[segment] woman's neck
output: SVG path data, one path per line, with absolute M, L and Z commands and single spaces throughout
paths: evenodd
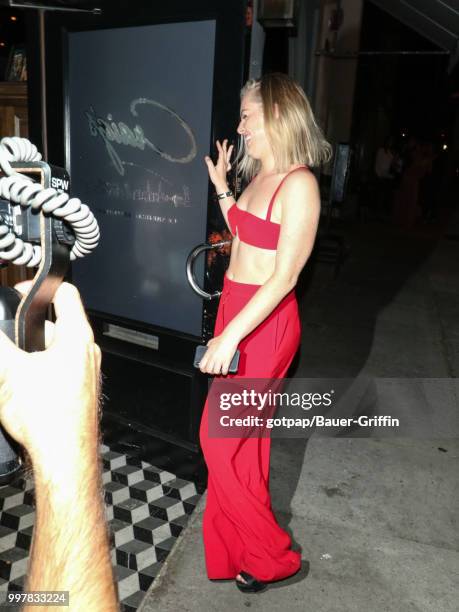
M 271 153 L 265 157 L 260 159 L 260 168 L 258 174 L 261 177 L 263 177 L 276 174 L 276 167 L 274 157 Z

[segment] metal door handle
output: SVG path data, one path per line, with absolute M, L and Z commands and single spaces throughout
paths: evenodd
M 194 265 L 195 261 L 200 254 L 206 251 L 220 248 L 232 242 L 230 241 L 222 241 L 211 244 L 205 243 L 197 246 L 191 251 L 187 259 L 186 266 L 186 270 L 188 281 L 193 290 L 201 297 L 208 300 L 214 299 L 220 297 L 222 291 L 217 291 L 213 293 L 209 293 L 205 291 L 199 286 L 194 273 Z

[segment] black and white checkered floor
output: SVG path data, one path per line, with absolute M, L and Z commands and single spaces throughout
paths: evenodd
M 170 472 L 159 469 L 137 458 L 111 451 L 108 446 L 101 445 L 103 464 L 103 480 L 105 491 L 106 513 L 112 536 L 112 561 L 114 566 L 122 612 L 130 612 L 136 610 L 172 548 L 179 534 L 185 526 L 200 497 L 193 482 L 177 478 Z M 23 480 L 12 486 L 0 487 L 0 591 L 23 590 L 34 521 L 34 493 L 32 480 Z

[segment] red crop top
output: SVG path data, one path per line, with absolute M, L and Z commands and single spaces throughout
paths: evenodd
M 307 166 L 301 166 L 288 173 L 282 180 L 275 191 L 270 201 L 267 212 L 266 219 L 257 216 L 247 211 L 240 209 L 235 202 L 229 209 L 227 214 L 229 226 L 233 236 L 237 235 L 241 242 L 257 247 L 276 251 L 280 232 L 280 224 L 271 221 L 271 214 L 274 201 L 276 196 L 284 181 L 291 173 L 301 169 L 307 169 Z

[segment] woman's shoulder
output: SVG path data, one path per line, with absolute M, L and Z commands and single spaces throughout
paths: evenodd
M 309 168 L 302 166 L 304 171 L 301 171 L 299 165 L 296 171 L 291 171 L 287 174 L 279 191 L 277 199 L 277 207 L 275 202 L 272 218 L 275 222 L 280 222 L 286 213 L 290 216 L 300 218 L 306 209 L 311 210 L 315 208 L 320 209 L 320 196 L 318 183 L 314 174 Z
M 305 165 L 293 166 L 287 173 L 283 181 L 283 191 L 288 192 L 294 190 L 308 192 L 312 189 L 317 189 L 317 180 L 311 169 Z

